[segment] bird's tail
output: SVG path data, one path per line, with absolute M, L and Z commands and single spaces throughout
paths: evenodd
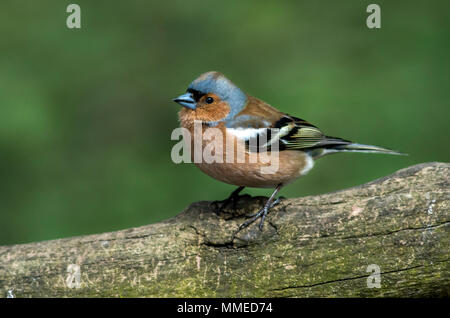
M 395 151 L 387 148 L 371 145 L 355 143 L 345 140 L 338 138 L 331 137 L 327 137 L 329 144 L 315 153 L 314 157 L 318 158 L 328 154 L 340 152 L 347 152 L 370 153 L 388 154 L 395 155 L 407 155 L 407 154 Z
M 347 145 L 340 145 L 333 148 L 331 148 L 340 152 L 353 152 L 372 153 L 390 154 L 395 155 L 406 155 L 408 154 L 401 153 L 390 149 L 372 145 L 368 145 L 356 143 L 351 143 Z

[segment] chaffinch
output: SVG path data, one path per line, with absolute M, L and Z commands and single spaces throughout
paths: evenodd
M 290 183 L 299 177 L 307 174 L 314 165 L 314 160 L 328 154 L 340 152 L 357 152 L 395 154 L 402 154 L 395 151 L 377 146 L 360 144 L 339 138 L 327 136 L 318 128 L 305 120 L 291 116 L 279 111 L 263 101 L 245 93 L 222 74 L 218 72 L 208 72 L 201 75 L 189 85 L 186 93 L 173 100 L 184 107 L 179 112 L 180 126 L 190 131 L 191 146 L 198 142 L 204 150 L 208 143 L 202 136 L 194 133 L 195 122 L 199 123 L 203 133 L 206 129 L 214 127 L 218 129 L 223 133 L 224 138 L 215 151 L 221 153 L 224 159 L 219 162 L 194 162 L 203 172 L 216 179 L 239 187 L 223 202 L 222 208 L 231 201 L 235 201 L 239 194 L 245 187 L 268 188 L 275 189 L 263 207 L 248 220 L 239 227 L 239 231 L 261 217 L 259 227 L 262 231 L 265 218 L 270 208 L 279 202 L 275 197 L 282 187 Z M 262 161 L 258 155 L 265 151 L 277 155 L 278 169 L 272 173 L 262 173 L 262 167 L 267 167 L 267 161 Z M 235 148 L 240 146 L 245 148 L 245 158 L 244 162 L 237 160 Z M 256 139 L 257 147 L 250 147 Z M 233 160 L 226 160 L 226 156 L 230 156 Z M 279 147 L 272 147 L 275 143 Z

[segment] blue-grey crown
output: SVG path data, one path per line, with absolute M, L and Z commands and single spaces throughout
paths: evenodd
M 247 101 L 247 95 L 233 83 L 229 80 L 222 74 L 217 72 L 209 72 L 201 75 L 196 79 L 189 85 L 188 90 L 192 89 L 204 94 L 213 93 L 219 96 L 222 100 L 227 102 L 231 108 L 230 112 L 225 119 L 221 121 L 227 121 L 235 117 L 244 107 Z

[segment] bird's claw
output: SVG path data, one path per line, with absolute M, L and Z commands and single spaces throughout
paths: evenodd
M 281 201 L 285 199 L 285 197 L 281 196 L 279 197 L 271 203 L 270 207 L 268 209 L 272 208 L 279 204 Z M 247 218 L 252 218 L 258 215 L 261 211 L 261 210 L 259 211 L 258 212 L 247 216 Z
M 251 218 L 240 225 L 237 232 L 238 232 L 247 227 L 259 218 L 261 217 L 261 221 L 259 225 L 259 229 L 262 230 L 264 221 L 269 209 L 269 208 L 265 206 L 265 207 L 260 210 L 255 214 L 251 216 Z
M 243 229 L 247 227 L 259 218 L 261 218 L 260 224 L 259 225 L 259 229 L 262 231 L 265 219 L 270 209 L 277 205 L 284 199 L 286 198 L 282 197 L 278 197 L 278 198 L 268 205 L 267 204 L 261 209 L 256 213 L 249 216 L 248 215 L 249 220 L 245 221 L 244 223 L 240 225 L 236 233 L 240 232 Z

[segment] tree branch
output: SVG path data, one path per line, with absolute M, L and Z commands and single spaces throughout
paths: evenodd
M 393 297 L 450 296 L 449 253 L 449 167 L 448 163 L 427 163 L 410 167 L 364 185 L 328 194 L 284 200 L 269 215 L 262 233 L 256 223 L 233 238 L 233 234 L 244 219 L 243 214 L 253 212 L 262 205 L 264 197 L 240 196 L 236 209 L 217 215 L 209 202 L 197 202 L 175 217 L 159 223 L 115 232 L 26 244 L 0 247 L 0 296 L 33 297 L 139 297 L 143 296 L 164 297 L 364 297 L 389 296 Z M 379 282 L 375 271 L 380 268 Z

